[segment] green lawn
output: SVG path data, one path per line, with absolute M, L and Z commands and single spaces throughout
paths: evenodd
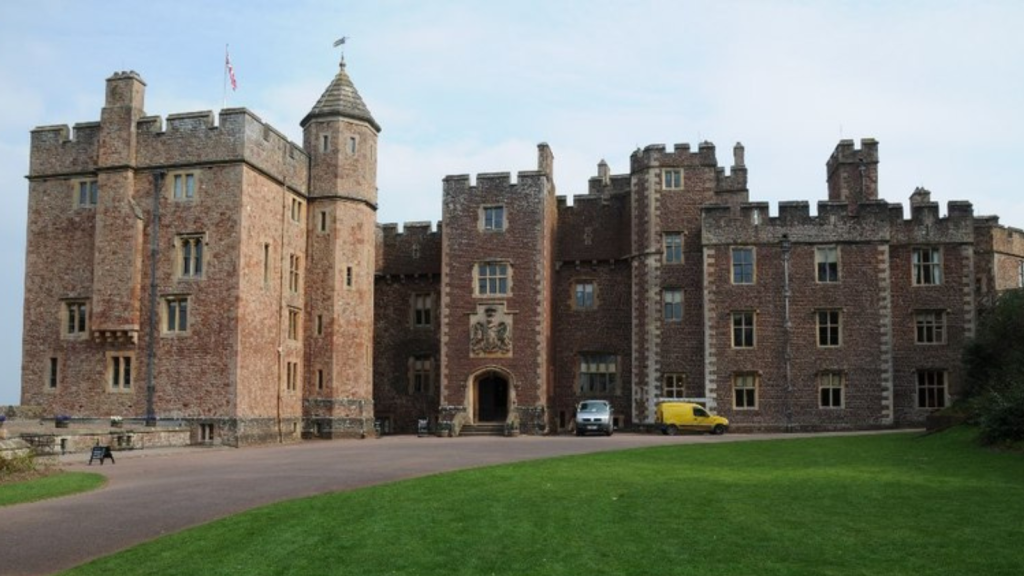
M 511 574 L 761 575 L 824 574 L 1024 574 L 1024 455 L 993 452 L 975 446 L 972 432 L 959 429 L 926 438 L 904 433 L 855 437 L 673 446 L 548 460 L 459 472 L 269 506 L 160 539 L 76 569 L 70 574 L 355 574 Z
M 40 478 L 6 484 L 0 484 L 0 506 L 4 506 L 46 499 L 88 491 L 102 486 L 106 480 L 102 475 L 93 473 L 63 472 Z

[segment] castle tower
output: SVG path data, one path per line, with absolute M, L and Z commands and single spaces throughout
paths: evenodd
M 310 157 L 308 211 L 304 216 L 308 233 L 305 289 L 307 310 L 303 312 L 307 355 L 303 412 L 307 435 L 326 437 L 361 436 L 373 431 L 373 300 L 377 196 L 376 165 L 377 140 L 380 129 L 351 81 L 343 57 L 338 72 L 316 104 L 301 122 L 304 133 L 304 146 Z
M 861 139 L 861 149 L 855 149 L 853 140 L 848 139 L 840 141 L 827 162 L 827 182 L 830 201 L 845 201 L 854 206 L 859 203 L 878 199 L 878 142 L 871 138 Z
M 95 228 L 91 322 L 91 331 L 94 340 L 134 344 L 139 336 L 143 224 L 133 199 L 137 150 L 137 122 L 143 115 L 145 84 L 137 73 L 130 71 L 117 73 L 107 79 L 105 104 L 101 114 L 97 159 L 98 189 Z

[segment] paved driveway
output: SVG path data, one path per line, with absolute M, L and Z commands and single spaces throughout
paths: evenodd
M 397 436 L 376 440 L 312 441 L 299 444 L 233 449 L 211 449 L 149 450 L 117 454 L 118 463 L 87 466 L 88 453 L 65 458 L 68 469 L 96 471 L 107 475 L 109 483 L 97 491 L 34 503 L 0 508 L 0 575 L 36 575 L 56 572 L 164 535 L 268 503 L 465 468 L 548 457 L 649 446 L 691 443 L 707 443 L 812 436 L 804 434 L 775 434 L 671 437 L 656 435 L 618 434 L 612 437 L 428 438 Z

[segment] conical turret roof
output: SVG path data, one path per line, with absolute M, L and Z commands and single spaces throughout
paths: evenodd
M 312 109 L 299 124 L 304 128 L 311 121 L 316 118 L 331 117 L 341 117 L 368 122 L 378 133 L 382 130 L 371 114 L 355 87 L 347 73 L 344 59 L 339 64 L 339 71 Z

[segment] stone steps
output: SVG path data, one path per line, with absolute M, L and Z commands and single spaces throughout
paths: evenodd
M 459 436 L 504 436 L 505 423 L 501 422 L 489 423 L 467 424 L 462 427 Z

